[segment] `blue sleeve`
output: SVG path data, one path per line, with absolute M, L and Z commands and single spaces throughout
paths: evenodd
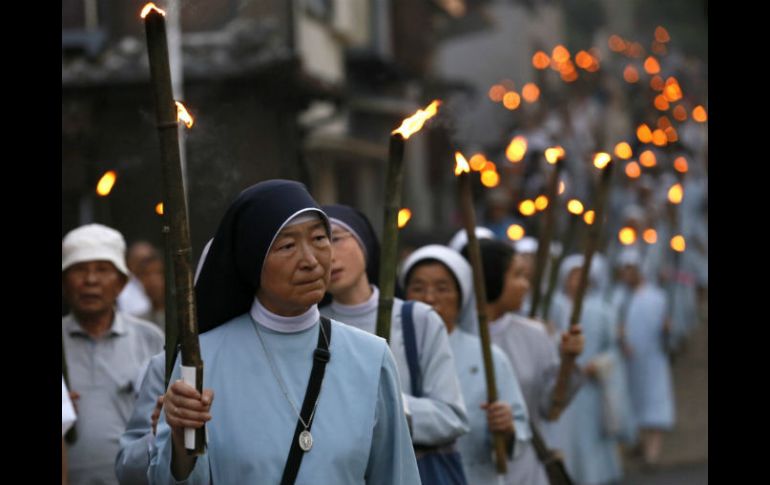
M 165 353 L 156 354 L 149 362 L 147 370 L 141 384 L 133 413 L 128 423 L 125 431 L 120 438 L 120 449 L 115 461 L 115 472 L 120 484 L 143 485 L 148 483 L 147 474 L 151 456 L 154 452 L 155 438 L 152 433 L 151 422 L 151 416 L 158 397 L 164 393 L 164 379 Z
M 380 376 L 377 405 L 375 413 L 375 421 L 365 479 L 367 485 L 417 485 L 421 483 L 411 439 L 404 413 L 397 371 L 393 357 L 388 348 L 383 354 Z

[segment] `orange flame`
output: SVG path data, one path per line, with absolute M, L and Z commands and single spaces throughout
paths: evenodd
M 514 163 L 520 162 L 524 157 L 526 153 L 527 149 L 527 141 L 525 137 L 521 136 L 515 136 L 511 141 L 506 149 L 506 156 L 508 160 Z
M 652 132 L 647 124 L 641 124 L 637 129 L 637 136 L 638 140 L 642 143 L 650 143 L 652 140 Z
M 674 162 L 674 166 L 675 170 L 683 174 L 688 172 L 688 163 L 685 157 L 683 156 L 679 156 L 681 157 L 676 158 Z
M 565 151 L 563 147 L 559 146 L 554 147 L 550 147 L 545 150 L 545 157 L 549 164 L 556 164 L 558 160 L 563 159 L 565 155 Z
M 165 214 L 164 213 L 164 206 L 163 202 L 158 202 L 160 203 L 156 204 L 155 209 L 156 214 L 161 215 Z
M 495 164 L 494 163 L 490 161 L 485 159 L 485 160 L 484 164 L 480 170 L 482 172 L 490 171 L 495 172 L 497 172 L 497 168 Z
M 605 152 L 600 152 L 595 154 L 593 162 L 594 166 L 600 169 L 604 169 L 608 165 L 611 160 L 611 156 Z
M 397 218 L 397 225 L 399 229 L 404 228 L 412 217 L 412 212 L 407 208 L 403 208 L 399 210 Z
M 569 212 L 575 215 L 580 215 L 583 213 L 584 209 L 583 203 L 576 199 L 572 199 L 568 201 L 567 208 Z
M 618 238 L 620 242 L 624 245 L 630 245 L 635 243 L 637 238 L 636 232 L 633 228 L 629 227 L 623 227 L 618 234 Z
M 490 188 L 494 188 L 499 184 L 500 178 L 499 174 L 495 171 L 491 170 L 486 170 L 481 173 L 481 182 L 485 187 Z
M 455 154 L 456 164 L 454 172 L 456 177 L 463 173 L 470 173 L 470 167 L 467 161 L 461 152 L 457 151 Z
M 687 120 L 688 114 L 687 116 L 687 111 L 684 106 L 680 104 L 675 107 L 673 111 L 673 115 L 676 120 L 680 122 L 683 122 Z
M 560 73 L 560 76 L 562 80 L 568 83 L 575 82 L 578 78 L 578 74 L 574 69 L 569 71 Z
M 657 26 L 654 33 L 655 39 L 655 41 L 661 43 L 665 43 L 670 41 L 670 37 L 669 34 L 665 28 L 661 26 Z
M 681 184 L 677 183 L 670 188 L 668 192 L 668 200 L 673 204 L 680 204 L 682 201 L 684 195 L 683 188 Z
M 644 241 L 648 244 L 655 244 L 657 241 L 657 233 L 654 229 L 650 228 L 647 228 L 643 233 L 643 237 Z
M 653 41 L 652 45 L 652 49 L 654 53 L 660 56 L 666 55 L 667 51 L 666 45 L 664 43 L 656 42 L 658 41 Z
M 525 101 L 529 103 L 535 103 L 539 98 L 540 94 L 540 90 L 536 84 L 532 83 L 526 83 L 522 88 L 522 96 Z
M 627 142 L 619 142 L 615 147 L 614 153 L 620 158 L 624 160 L 631 158 L 632 154 L 632 150 L 630 146 Z
M 548 207 L 549 201 L 546 195 L 539 195 L 535 200 L 535 206 L 536 210 L 541 211 L 545 210 Z
M 188 129 L 192 127 L 194 123 L 194 119 L 193 118 L 186 109 L 184 105 L 181 102 L 177 101 L 175 102 L 177 109 L 177 121 L 182 121 Z
M 479 153 L 473 155 L 469 161 L 470 169 L 474 171 L 480 171 L 484 168 L 487 161 L 484 155 Z
M 506 88 L 500 84 L 495 84 L 489 89 L 488 95 L 491 101 L 496 102 L 501 102 L 506 92 Z
M 140 14 L 140 18 L 143 19 L 153 10 L 157 11 L 160 15 L 165 16 L 166 15 L 164 10 L 158 8 L 154 3 L 150 2 L 145 5 L 142 10 Z
M 668 141 L 668 138 L 663 130 L 657 129 L 653 131 L 653 144 L 661 147 L 666 145 Z
M 536 212 L 536 207 L 534 202 L 530 199 L 526 199 L 519 204 L 519 210 L 522 215 L 526 216 L 530 216 Z
M 670 126 L 666 128 L 665 127 L 664 132 L 667 138 L 668 143 L 673 143 L 677 141 L 678 141 L 678 134 L 676 130 L 673 126 Z
M 656 95 L 654 102 L 654 104 L 655 108 L 661 111 L 665 111 L 669 109 L 669 102 L 665 95 L 661 94 L 657 96 Z
M 552 52 L 552 59 L 560 64 L 567 62 L 570 58 L 570 53 L 565 47 L 561 45 L 557 45 Z
M 662 91 L 664 88 L 664 82 L 661 76 L 657 75 L 656 75 L 651 78 L 650 82 L 650 86 L 652 90 L 658 91 Z
M 581 49 L 576 55 L 575 59 L 575 63 L 581 68 L 586 69 L 592 65 L 593 61 L 593 57 L 587 52 Z
M 550 64 L 550 58 L 545 52 L 541 51 L 537 51 L 532 58 L 532 64 L 535 68 L 540 70 L 547 69 Z
M 646 150 L 640 154 L 639 159 L 640 164 L 645 167 L 650 168 L 656 166 L 656 158 L 654 153 L 650 150 Z
M 675 102 L 683 98 L 683 96 L 681 88 L 677 81 L 675 77 L 670 77 L 666 80 L 663 93 L 668 102 Z
M 525 234 L 525 231 L 523 227 L 517 224 L 512 224 L 507 228 L 506 233 L 509 239 L 513 241 L 517 241 L 523 238 Z
M 513 91 L 508 91 L 503 97 L 503 105 L 509 110 L 514 110 L 518 108 L 521 102 L 521 97 L 517 92 Z
M 566 188 L 565 182 L 564 181 L 560 181 L 559 183 L 558 192 L 559 195 L 563 194 Z
M 593 210 L 588 210 L 590 211 L 586 211 L 583 215 L 583 218 L 586 224 L 591 225 L 594 223 L 595 217 L 595 211 Z
M 676 235 L 671 239 L 670 244 L 671 248 L 676 251 L 681 253 L 685 251 L 686 247 L 686 243 L 685 238 L 681 235 Z
M 626 48 L 626 42 L 619 36 L 614 34 L 609 37 L 608 41 L 608 45 L 611 50 L 615 52 L 623 52 Z
M 702 105 L 698 105 L 693 109 L 692 116 L 695 121 L 701 123 L 705 122 L 708 118 L 707 113 L 705 109 Z
M 667 128 L 672 126 L 672 125 L 669 119 L 668 119 L 665 115 L 658 118 L 657 123 L 658 128 L 664 130 Z
M 639 74 L 636 68 L 630 64 L 625 67 L 623 74 L 624 80 L 629 83 L 635 83 L 639 81 Z
M 625 170 L 626 175 L 630 178 L 633 179 L 639 178 L 641 175 L 641 169 L 636 161 L 632 161 L 626 165 Z
M 113 188 L 116 181 L 116 171 L 111 170 L 104 173 L 99 180 L 96 187 L 96 191 L 98 195 L 104 197 L 108 196 Z
M 639 58 L 644 54 L 644 50 L 642 46 L 639 42 L 633 42 L 629 44 L 626 50 L 626 54 L 631 57 Z
M 403 121 L 399 128 L 398 128 L 390 134 L 400 134 L 405 140 L 421 129 L 426 121 L 436 115 L 441 101 L 439 100 L 433 100 L 424 110 L 420 109 L 413 115 Z
M 648 56 L 644 63 L 644 68 L 647 73 L 651 75 L 659 74 L 660 70 L 660 65 L 658 61 L 652 56 Z

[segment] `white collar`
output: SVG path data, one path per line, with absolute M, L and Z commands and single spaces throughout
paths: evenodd
M 368 314 L 368 313 L 377 308 L 379 301 L 379 291 L 376 285 L 371 285 L 372 293 L 368 299 L 360 304 L 348 305 L 340 303 L 335 300 L 332 301 L 330 307 L 335 314 L 351 316 L 356 316 Z
M 270 311 L 255 297 L 250 311 L 250 315 L 255 322 L 271 330 L 282 333 L 297 333 L 312 327 L 320 319 L 320 314 L 316 305 L 312 305 L 306 312 L 300 315 L 289 317 L 278 315 Z

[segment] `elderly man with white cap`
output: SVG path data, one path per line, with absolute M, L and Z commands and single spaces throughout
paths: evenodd
M 118 295 L 126 283 L 128 271 L 125 262 L 125 242 L 123 236 L 115 230 L 99 224 L 90 224 L 71 230 L 62 241 L 62 293 L 72 313 L 62 318 L 62 338 L 69 375 L 70 390 L 78 407 L 77 440 L 68 450 L 69 484 L 118 484 L 113 468 L 119 447 L 118 441 L 133 410 L 138 376 L 149 359 L 163 349 L 163 336 L 155 325 L 117 311 L 115 305 Z

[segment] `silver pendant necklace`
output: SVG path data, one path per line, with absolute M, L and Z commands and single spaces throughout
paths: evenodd
M 304 452 L 308 452 L 312 448 L 313 442 L 313 438 L 309 428 L 312 423 L 318 404 L 323 387 L 322 383 L 311 414 L 307 422 L 304 421 L 300 412 L 290 397 L 283 381 L 274 363 L 272 356 L 264 342 L 263 338 L 259 329 L 259 324 L 252 318 L 254 326 L 264 352 L 267 358 L 273 375 L 278 383 L 285 398 L 289 403 L 297 415 L 299 420 L 305 429 L 299 434 L 298 441 L 299 446 Z M 326 342 L 328 348 L 329 344 L 328 339 L 322 325 L 320 325 L 320 329 Z

